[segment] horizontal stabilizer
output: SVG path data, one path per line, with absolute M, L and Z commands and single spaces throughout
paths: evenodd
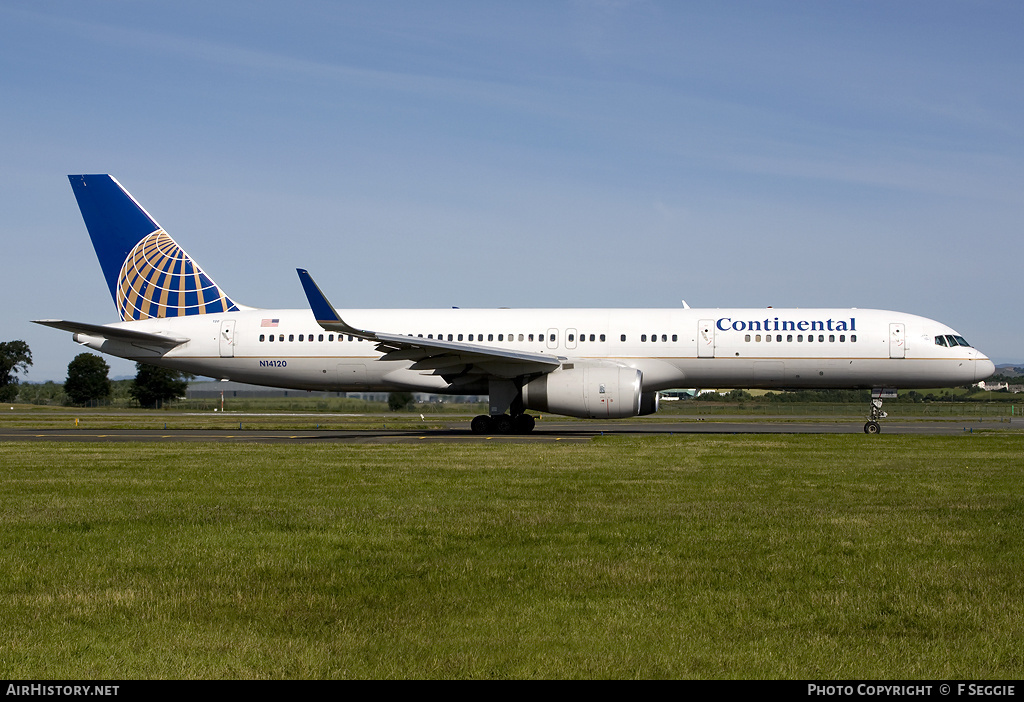
M 73 333 L 136 344 L 155 345 L 168 348 L 172 348 L 187 342 L 190 338 L 161 333 L 145 332 L 121 327 L 83 323 L 65 320 L 33 320 L 35 323 Z

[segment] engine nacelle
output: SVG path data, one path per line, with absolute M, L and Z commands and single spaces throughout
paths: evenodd
M 610 364 L 567 364 L 559 369 L 525 384 L 522 389 L 522 397 L 526 409 L 549 412 L 574 417 L 595 419 L 600 418 L 624 418 L 641 414 L 642 397 L 648 393 L 641 393 L 642 374 L 639 370 Z
M 642 416 L 652 414 L 657 412 L 659 408 L 660 393 L 656 391 L 649 391 L 641 393 L 640 406 L 638 414 Z

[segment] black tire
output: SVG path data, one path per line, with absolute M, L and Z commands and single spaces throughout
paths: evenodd
M 868 434 L 879 434 L 881 430 L 880 423 L 873 421 L 868 421 L 864 426 L 864 432 Z
M 495 431 L 501 434 L 511 434 L 513 430 L 513 419 L 508 415 L 501 415 L 492 418 Z
M 535 418 L 529 415 L 523 414 L 513 418 L 513 426 L 516 433 L 521 434 L 528 434 L 532 432 L 535 426 Z
M 471 429 L 474 434 L 485 434 L 490 432 L 492 427 L 491 417 L 487 415 L 480 415 L 473 418 L 471 425 Z

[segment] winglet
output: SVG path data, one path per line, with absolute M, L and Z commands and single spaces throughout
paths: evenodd
M 377 336 L 372 332 L 352 327 L 342 320 L 335 309 L 306 270 L 296 269 L 311 309 L 317 321 L 324 329 L 341 332 L 363 338 L 375 340 Z

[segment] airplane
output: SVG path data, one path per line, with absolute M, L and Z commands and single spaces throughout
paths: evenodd
M 488 396 L 489 412 L 470 421 L 473 433 L 529 433 L 536 426 L 531 411 L 594 419 L 626 418 L 656 413 L 661 391 L 682 387 L 765 389 L 872 389 L 865 434 L 878 434 L 884 399 L 895 398 L 896 388 L 948 387 L 975 383 L 994 374 L 994 363 L 949 326 L 921 316 L 885 310 L 829 308 L 698 309 L 684 304 L 680 309 L 336 309 L 305 269 L 296 269 L 310 309 L 268 309 L 243 306 L 219 287 L 110 174 L 68 176 L 121 321 L 103 325 L 51 319 L 34 322 L 73 333 L 75 342 L 106 354 L 208 377 L 281 388 L 326 391 L 401 391 Z

